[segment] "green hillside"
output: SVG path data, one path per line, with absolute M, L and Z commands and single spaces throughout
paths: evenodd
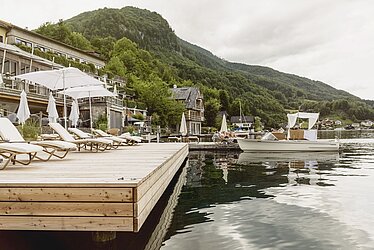
M 112 9 L 106 8 L 83 13 L 58 24 L 44 24 L 36 31 L 43 34 L 84 49 L 94 49 L 102 54 L 108 64 L 102 73 L 125 77 L 136 92 L 139 99 L 144 101 L 144 97 L 139 86 L 151 85 L 157 82 L 167 88 L 175 84 L 179 86 L 196 85 L 200 86 L 205 97 L 206 104 L 205 108 L 207 113 L 216 115 L 220 110 L 226 110 L 231 115 L 239 115 L 239 104 L 240 102 L 246 115 L 260 116 L 267 126 L 276 127 L 286 120 L 285 110 L 303 108 L 310 111 L 319 111 L 326 116 L 343 116 L 349 119 L 374 119 L 374 113 L 369 102 L 365 103 L 358 98 L 344 91 L 336 89 L 324 83 L 290 74 L 283 73 L 267 67 L 255 66 L 229 62 L 214 55 L 210 52 L 198 46 L 178 38 L 166 20 L 157 13 L 132 7 L 125 7 L 121 9 Z M 346 109 L 337 109 L 335 104 L 343 100 L 349 100 Z M 206 125 L 211 126 L 219 123 L 212 117 Z M 60 36 L 66 29 L 70 30 L 70 35 Z M 329 104 L 329 110 L 321 103 Z

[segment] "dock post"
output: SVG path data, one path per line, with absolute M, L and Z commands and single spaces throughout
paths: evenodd
M 92 240 L 95 242 L 106 242 L 111 241 L 116 239 L 116 232 L 114 231 L 99 231 L 97 232 L 92 232 Z

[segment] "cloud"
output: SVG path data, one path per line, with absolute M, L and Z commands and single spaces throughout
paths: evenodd
M 337 88 L 346 90 L 363 98 L 373 99 L 372 95 L 374 88 L 370 86 L 374 79 L 371 69 L 374 51 L 374 18 L 372 14 L 374 7 L 374 1 L 368 0 L 315 0 L 311 1 L 289 0 L 269 0 L 265 1 L 245 0 L 228 1 L 224 0 L 201 0 L 197 1 L 177 0 L 170 1 L 166 0 L 151 1 L 147 0 L 114 0 L 96 1 L 86 0 L 74 1 L 70 0 L 60 1 L 35 0 L 31 2 L 19 2 L 0 0 L 3 8 L 7 10 L 1 18 L 20 26 L 35 28 L 47 21 L 57 21 L 61 18 L 66 19 L 85 11 L 106 7 L 120 8 L 129 5 L 156 11 L 162 15 L 181 38 L 209 50 L 218 56 L 231 61 L 269 66 L 279 70 L 323 81 Z

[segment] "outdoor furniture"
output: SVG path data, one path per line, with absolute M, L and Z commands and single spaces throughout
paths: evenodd
M 48 158 L 43 158 L 38 155 L 33 156 L 36 158 L 45 161 L 49 160 L 53 156 L 61 159 L 65 157 L 70 151 L 76 150 L 76 146 L 72 143 L 65 142 L 59 141 L 34 141 L 29 143 L 34 145 L 41 146 L 44 152 L 48 154 Z M 18 130 L 11 122 L 8 118 L 2 117 L 0 120 L 0 136 L 3 141 L 10 143 L 20 143 L 32 146 L 32 145 L 26 143 L 23 137 Z M 63 155 L 57 154 L 57 152 L 63 152 Z
M 43 147 L 35 145 L 33 145 L 23 142 L 18 142 L 14 143 L 4 142 L 5 143 L 0 143 L 0 155 L 6 159 L 2 166 L 1 165 L 0 170 L 6 169 L 5 168 L 12 162 L 13 164 L 18 163 L 25 165 L 27 165 L 31 163 L 34 158 L 35 158 L 37 153 L 42 152 L 44 151 Z M 17 161 L 16 156 L 25 154 L 29 156 L 27 160 L 18 160 Z
M 102 142 L 103 144 L 107 144 L 113 146 L 114 146 L 113 140 L 111 140 L 103 138 L 97 138 L 92 135 L 81 130 L 77 128 L 68 128 L 68 131 L 72 133 L 78 137 L 80 139 L 96 139 L 98 141 Z M 115 148 L 116 148 L 119 146 L 117 145 Z
M 96 151 L 103 151 L 112 147 L 112 142 L 107 140 L 91 138 L 83 139 L 76 139 L 65 129 L 58 123 L 49 123 L 49 125 L 60 137 L 63 141 L 70 142 L 76 144 L 79 151 L 82 147 L 83 148 L 87 150 L 88 146 L 90 151 L 91 150 L 96 149 Z
M 167 138 L 169 142 L 180 142 L 181 140 L 181 138 L 179 137 L 174 136 L 170 136 Z
M 188 142 L 195 142 L 199 143 L 199 137 L 197 136 L 188 136 L 187 138 Z
M 124 133 L 117 137 L 122 138 L 128 140 L 128 144 L 133 145 L 134 145 L 141 142 L 142 141 L 142 137 L 136 136 L 131 136 L 130 133 L 126 132 L 127 133 Z
M 92 129 L 92 132 L 99 137 L 113 141 L 113 144 L 118 146 L 126 144 L 129 144 L 129 141 L 123 138 L 118 137 L 107 133 L 99 129 Z
M 118 147 L 118 145 L 114 145 L 113 141 L 103 138 L 97 138 L 92 135 L 81 130 L 77 128 L 68 128 L 68 131 L 72 133 L 77 137 L 82 140 L 88 139 L 89 140 L 95 139 L 98 143 L 99 142 L 103 145 L 107 145 L 105 149 L 116 148 Z

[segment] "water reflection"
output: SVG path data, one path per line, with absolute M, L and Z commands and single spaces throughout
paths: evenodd
M 342 153 L 283 153 L 279 154 L 263 153 L 219 152 L 190 152 L 187 164 L 176 177 L 172 185 L 168 188 L 139 233 L 118 233 L 115 241 L 105 244 L 96 244 L 91 241 L 91 232 L 9 232 L 0 231 L 0 249 L 62 249 L 148 249 L 238 249 L 374 249 L 374 215 L 372 211 L 374 204 L 374 141 L 362 140 L 351 140 L 348 144 L 344 144 Z
M 164 239 L 163 249 L 302 249 L 369 249 L 374 247 L 374 216 L 368 212 L 374 204 L 374 197 L 366 191 L 374 187 L 374 175 L 370 169 L 374 169 L 370 164 L 374 162 L 373 143 L 364 142 L 360 144 L 346 144 L 342 153 L 284 153 L 279 154 L 261 153 L 246 153 L 230 152 L 226 153 L 208 152 L 190 152 L 185 185 L 182 188 L 170 227 Z

